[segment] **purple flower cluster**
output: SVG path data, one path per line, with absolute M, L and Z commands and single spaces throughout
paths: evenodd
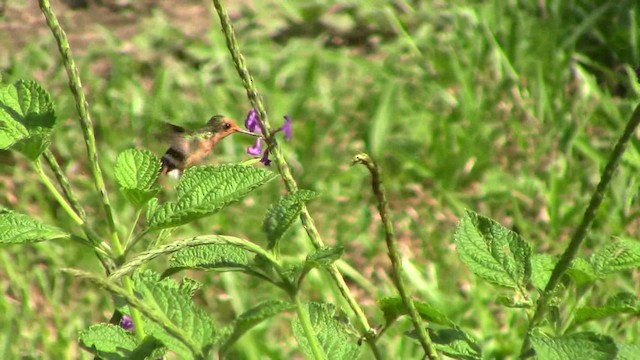
M 269 155 L 269 151 L 268 147 L 263 153 L 262 144 L 263 137 L 258 137 L 255 144 L 247 148 L 247 153 L 253 156 L 258 156 L 262 155 L 260 162 L 267 166 L 269 166 L 271 162 L 268 157 Z M 255 133 L 258 132 L 262 133 L 263 131 L 261 124 L 259 120 L 258 113 L 254 108 L 248 114 L 245 123 L 245 127 L 250 131 Z M 288 116 L 284 115 L 285 123 L 279 128 L 274 131 L 273 134 L 281 131 L 284 132 L 286 142 L 290 140 L 292 136 L 292 125 L 291 127 L 292 119 Z

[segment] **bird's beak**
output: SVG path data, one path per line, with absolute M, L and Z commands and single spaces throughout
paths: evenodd
M 256 137 L 260 137 L 262 135 L 260 134 L 251 132 L 246 130 L 240 129 L 238 129 L 237 132 L 240 133 Z

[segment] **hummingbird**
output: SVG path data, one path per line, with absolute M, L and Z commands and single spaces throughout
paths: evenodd
M 231 119 L 222 115 L 215 115 L 201 128 L 192 132 L 187 131 L 185 128 L 172 124 L 168 124 L 173 133 L 173 139 L 170 146 L 161 159 L 162 164 L 161 173 L 176 178 L 180 176 L 185 168 L 189 167 L 201 161 L 215 146 L 222 139 L 234 133 L 241 133 L 257 137 L 260 135 L 242 129 Z

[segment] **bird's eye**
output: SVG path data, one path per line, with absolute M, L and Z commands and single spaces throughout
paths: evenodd
M 225 122 L 224 124 L 223 122 L 223 127 L 225 130 L 229 130 L 231 128 L 231 124 L 227 122 Z

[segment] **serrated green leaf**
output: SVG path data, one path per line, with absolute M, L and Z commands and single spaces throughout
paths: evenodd
M 617 344 L 618 351 L 617 355 L 616 360 L 637 360 L 640 353 L 640 345 L 630 344 Z
M 400 316 L 407 315 L 408 311 L 400 297 L 388 297 L 378 300 L 377 303 L 378 307 L 380 308 L 384 315 L 386 326 L 390 325 L 397 320 Z M 433 323 L 445 326 L 455 327 L 456 325 L 445 315 L 425 302 L 414 300 L 414 304 L 418 312 L 423 320 Z
M 198 344 L 205 354 L 210 350 L 216 335 L 215 327 L 213 322 L 202 309 L 195 305 L 190 296 L 189 289 L 182 288 L 173 280 L 169 278 L 160 279 L 159 275 L 150 271 L 135 273 L 133 277 L 134 288 L 137 294 L 147 305 L 156 309 L 161 312 L 172 322 L 190 336 L 190 338 Z M 193 359 L 193 355 L 186 345 L 171 335 L 160 325 L 144 317 L 145 333 L 159 340 L 170 350 L 174 352 L 182 359 Z
M 131 354 L 128 359 L 133 360 L 141 359 L 148 360 L 157 360 L 162 359 L 166 352 L 166 347 L 158 340 L 147 335 L 144 339 Z
M 610 337 L 589 332 L 575 333 L 560 337 L 551 337 L 539 331 L 535 331 L 531 337 L 531 342 L 536 354 L 536 359 L 543 360 L 589 359 L 590 360 L 612 360 L 616 358 L 617 350 L 616 344 Z
M 225 337 L 225 341 L 221 348 L 220 352 L 223 354 L 243 335 L 252 328 L 264 321 L 282 312 L 291 310 L 295 307 L 290 303 L 277 300 L 270 300 L 261 303 L 241 314 L 231 325 L 232 331 Z
M 157 179 L 161 168 L 161 162 L 154 154 L 149 151 L 143 150 L 129 149 L 120 153 L 117 158 L 114 172 L 117 181 L 123 194 L 134 206 L 139 207 L 143 205 L 152 198 L 159 192 L 159 187 L 155 185 Z
M 555 266 L 556 261 L 555 257 L 545 254 L 534 254 L 531 259 L 531 264 L 532 270 L 531 281 L 534 287 L 535 287 L 539 290 L 544 290 L 547 284 L 553 270 Z
M 625 292 L 621 292 L 608 299 L 605 306 L 594 307 L 590 306 L 579 307 L 575 312 L 574 321 L 574 325 L 579 325 L 588 321 L 600 319 L 610 316 L 620 314 L 640 314 L 640 302 L 635 294 Z
M 482 358 L 481 354 L 481 350 L 476 341 L 467 334 L 458 328 L 453 329 L 428 329 L 431 338 L 437 350 L 450 357 L 455 359 L 470 360 L 478 360 Z M 415 330 L 408 332 L 408 336 L 417 339 L 417 334 Z
M 314 268 L 317 267 L 325 267 L 330 265 L 342 257 L 344 251 L 344 247 L 340 245 L 334 246 L 326 246 L 315 250 L 307 256 L 305 262 L 305 266 Z
M 158 206 L 149 219 L 149 228 L 153 230 L 178 226 L 203 217 L 213 214 L 228 205 L 242 198 L 256 188 L 273 179 L 276 175 L 272 172 L 252 167 L 234 164 L 228 164 L 220 166 L 193 167 L 186 170 L 181 178 L 177 188 L 177 200 L 173 202 L 168 202 Z
M 249 265 L 249 259 L 244 249 L 231 245 L 212 244 L 214 245 L 207 245 L 184 248 L 178 251 L 172 255 L 169 265 L 163 276 L 167 276 L 182 270 L 189 269 L 205 270 L 224 271 L 241 271 L 247 269 Z
M 640 242 L 629 239 L 617 239 L 608 243 L 593 255 L 591 259 L 591 263 L 597 276 L 602 277 L 609 274 L 617 272 L 636 268 L 640 267 Z
M 317 338 L 319 344 L 322 349 L 326 359 L 337 360 L 349 360 L 356 359 L 359 351 L 357 343 L 357 337 L 353 336 L 353 331 L 348 324 L 346 324 L 335 316 L 335 308 L 332 304 L 310 302 L 307 307 L 313 331 Z M 299 319 L 296 317 L 293 322 L 293 332 L 303 352 L 307 358 L 313 358 L 313 354 Z
M 0 244 L 34 243 L 49 240 L 64 238 L 70 238 L 69 234 L 55 227 L 43 224 L 27 215 L 21 214 L 8 210 L 0 210 Z
M 133 334 L 114 324 L 109 324 L 103 323 L 92 325 L 87 329 L 80 331 L 79 338 L 80 344 L 89 351 L 99 356 L 103 359 L 112 360 L 123 360 L 130 359 L 132 354 L 138 345 L 138 342 Z
M 495 221 L 481 216 L 471 211 L 467 211 L 456 228 L 454 238 L 460 258 L 474 274 L 485 280 L 497 285 L 509 288 L 524 288 L 528 282 L 531 272 L 530 256 L 531 252 L 529 245 L 516 233 L 504 227 Z
M 264 219 L 262 227 L 267 236 L 268 244 L 267 249 L 277 249 L 279 240 L 298 217 L 305 202 L 316 198 L 320 195 L 315 192 L 307 190 L 300 190 L 288 194 L 280 198 L 278 202 L 270 207 Z
M 570 267 L 567 270 L 567 275 L 573 280 L 575 284 L 579 287 L 592 283 L 597 279 L 595 272 L 592 265 L 587 260 L 583 258 L 578 257 L 572 260 Z
M 50 135 L 55 123 L 55 112 L 53 103 L 49 94 L 35 81 L 18 80 L 13 84 L 0 86 L 0 149 L 14 149 L 22 153 L 33 162 L 47 148 L 50 142 Z

